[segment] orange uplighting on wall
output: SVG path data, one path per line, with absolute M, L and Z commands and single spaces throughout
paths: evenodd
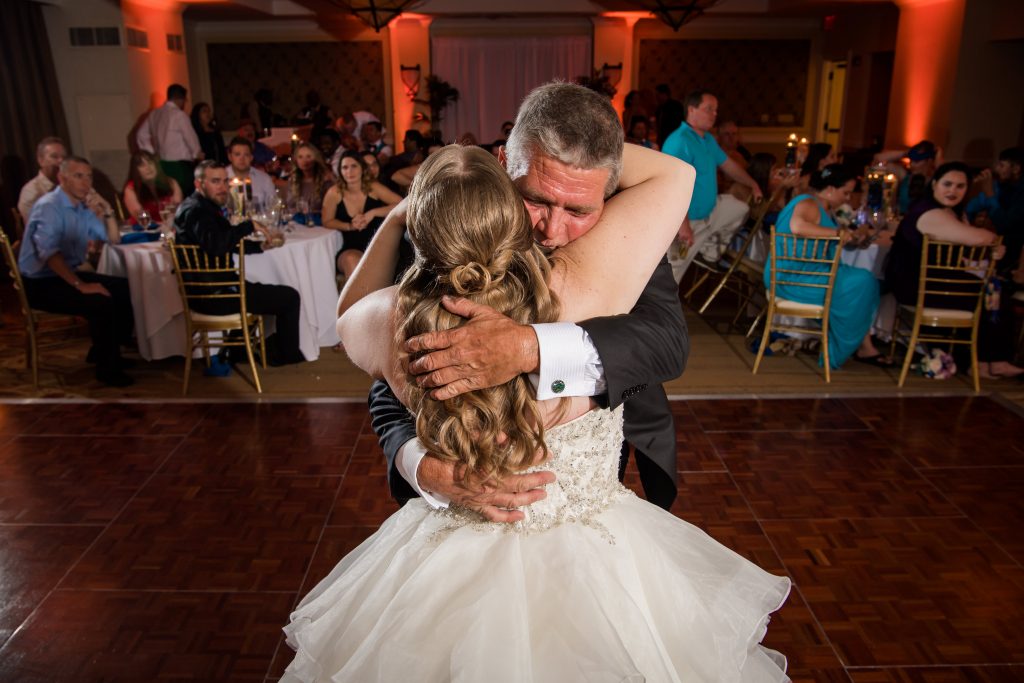
M 965 6 L 964 0 L 900 0 L 900 13 L 887 132 L 887 146 L 895 147 L 910 146 L 925 138 L 943 146 L 948 140 L 953 92 L 960 49 L 963 19 Z

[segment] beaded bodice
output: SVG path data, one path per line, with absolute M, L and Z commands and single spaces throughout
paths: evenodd
M 557 480 L 546 487 L 547 498 L 522 509 L 527 517 L 524 521 L 511 524 L 489 524 L 476 512 L 455 505 L 435 512 L 447 520 L 446 528 L 450 529 L 468 525 L 497 528 L 512 532 L 529 533 L 545 530 L 564 523 L 578 523 L 594 527 L 603 533 L 607 533 L 593 518 L 619 497 L 632 494 L 618 482 L 618 466 L 623 438 L 622 406 L 615 410 L 593 410 L 569 422 L 547 430 L 544 437 L 551 455 L 543 464 L 530 469 L 552 471 Z

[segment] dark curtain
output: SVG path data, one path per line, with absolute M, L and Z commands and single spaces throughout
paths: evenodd
M 39 140 L 48 136 L 58 136 L 69 144 L 68 130 L 41 6 L 30 0 L 3 0 L 0 4 L 0 197 L 2 226 L 11 234 L 13 227 L 11 208 L 16 206 L 21 186 L 36 173 L 35 148 Z

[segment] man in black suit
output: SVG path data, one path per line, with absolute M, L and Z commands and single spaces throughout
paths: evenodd
M 688 338 L 676 287 L 667 262 L 663 259 L 631 313 L 581 322 L 523 326 L 485 306 L 457 299 L 448 309 L 469 319 L 463 326 L 410 339 L 409 350 L 422 354 L 409 366 L 424 386 L 434 387 L 435 398 L 448 398 L 475 388 L 498 385 L 523 372 L 539 373 L 538 398 L 592 394 L 598 402 L 613 408 L 625 403 L 625 437 L 635 448 L 637 465 L 647 498 L 667 510 L 676 496 L 676 462 L 674 425 L 662 383 L 682 374 L 688 352 Z M 534 90 L 522 104 L 507 146 L 499 157 L 518 187 L 535 227 L 535 239 L 541 246 L 554 250 L 584 234 L 598 221 L 606 198 L 616 190 L 622 158 L 623 130 L 608 100 L 576 85 L 553 83 Z M 385 383 L 377 381 L 370 391 L 371 420 L 388 460 L 388 477 L 393 497 L 402 502 L 419 494 L 436 507 L 451 501 L 476 509 L 493 521 L 516 521 L 524 516 L 517 508 L 543 498 L 542 486 L 554 480 L 550 472 L 512 475 L 497 483 L 462 482 L 453 465 L 429 456 L 417 442 L 411 416 Z M 621 475 L 628 450 L 624 447 Z

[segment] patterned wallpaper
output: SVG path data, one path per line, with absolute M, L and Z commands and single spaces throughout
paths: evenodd
M 305 106 L 305 94 L 312 89 L 319 91 L 322 101 L 338 115 L 345 110 L 367 110 L 384 119 L 385 113 L 384 73 L 382 43 L 378 41 L 342 42 L 252 43 L 208 44 L 208 56 L 214 109 L 222 130 L 231 130 L 237 127 L 241 107 L 252 99 L 252 94 L 261 87 L 270 88 L 274 98 L 273 111 L 290 120 Z
M 747 127 L 789 125 L 803 126 L 810 64 L 810 40 L 640 40 L 639 88 L 652 90 L 660 83 L 668 83 L 675 99 L 682 100 L 689 91 L 700 88 L 715 93 L 719 101 L 719 120 L 734 119 L 738 125 Z

